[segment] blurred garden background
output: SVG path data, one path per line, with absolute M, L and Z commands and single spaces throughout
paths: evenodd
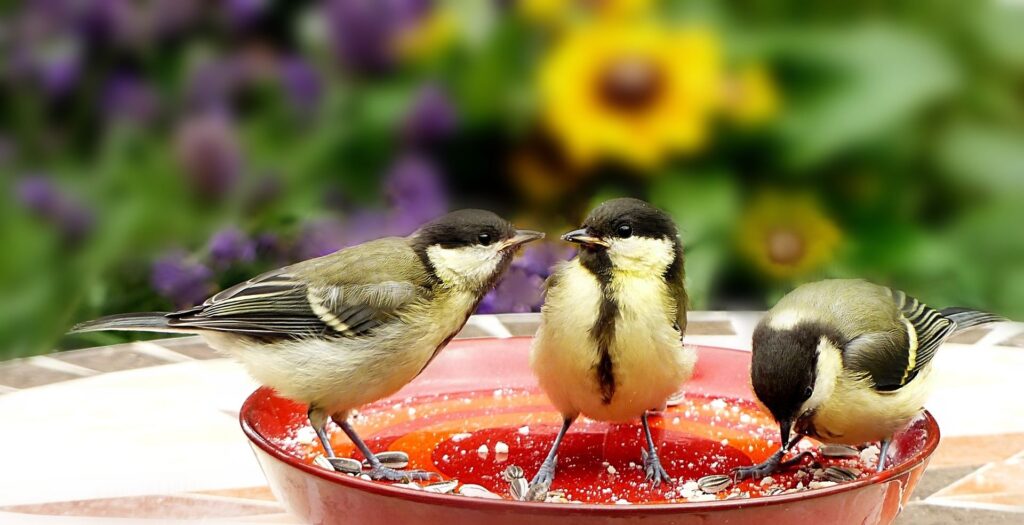
M 862 276 L 900 287 L 930 303 L 984 308 L 1018 319 L 1024 317 L 1024 0 L 950 0 L 810 2 L 787 0 L 332 0 L 317 2 L 254 0 L 28 0 L 0 4 L 0 359 L 127 340 L 132 334 L 61 335 L 73 323 L 105 314 L 184 307 L 262 271 L 385 235 L 404 235 L 445 210 L 467 206 L 491 208 L 520 225 L 549 231 L 551 242 L 530 248 L 480 308 L 483 313 L 537 311 L 549 266 L 574 254 L 554 236 L 573 227 L 594 203 L 613 196 L 639 196 L 671 212 L 681 224 L 693 309 L 762 309 L 799 282 L 825 277 Z

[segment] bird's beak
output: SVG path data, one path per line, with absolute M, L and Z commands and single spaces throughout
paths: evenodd
M 567 233 L 562 236 L 563 241 L 579 244 L 586 246 L 595 247 L 599 246 L 605 248 L 609 247 L 608 242 L 603 239 L 591 235 L 584 229 L 579 229 Z
M 509 239 L 505 240 L 501 248 L 502 250 L 514 248 L 532 241 L 541 239 L 545 237 L 545 233 L 528 230 L 517 230 L 515 235 Z
M 784 449 L 789 445 L 791 430 L 793 423 L 793 419 L 787 419 L 779 421 L 779 425 L 781 441 L 781 445 Z

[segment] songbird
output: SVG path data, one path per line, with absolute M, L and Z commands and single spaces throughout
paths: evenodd
M 683 254 L 676 227 L 670 216 L 645 202 L 634 199 L 613 199 L 595 208 L 579 229 L 563 235 L 564 240 L 581 245 L 577 257 L 558 266 L 546 284 L 546 301 L 542 308 L 542 321 L 532 347 L 530 363 L 540 385 L 563 418 L 563 425 L 531 485 L 551 484 L 555 476 L 558 448 L 579 414 L 596 420 L 621 422 L 640 417 L 647 445 L 643 460 L 646 476 L 655 485 L 672 480 L 661 464 L 648 424 L 648 410 L 660 407 L 690 377 L 696 361 L 696 350 L 683 346 L 682 337 L 686 327 L 687 297 L 684 285 Z
M 881 441 L 878 470 L 885 468 L 890 440 L 894 434 L 905 428 L 923 409 L 932 377 L 932 360 L 941 344 L 958 331 L 979 325 L 1005 320 L 996 315 L 954 307 L 938 311 L 901 292 L 860 280 L 828 280 L 802 285 L 781 299 L 760 322 L 753 333 L 751 379 L 755 395 L 779 424 L 781 449 L 762 464 L 735 469 L 736 476 L 760 478 L 800 461 L 802 455 L 782 463 L 783 456 L 805 435 L 823 442 L 853 445 Z M 797 435 L 790 441 L 791 426 Z
M 369 477 L 379 480 L 426 479 L 432 474 L 420 471 L 398 471 L 384 467 L 346 419 L 354 408 L 389 396 L 416 377 L 461 329 L 478 304 L 510 264 L 518 247 L 544 234 L 518 229 L 490 211 L 461 209 L 429 222 L 408 237 L 382 238 L 272 271 L 220 292 L 196 307 L 171 313 L 157 312 L 115 315 L 80 324 L 71 333 L 106 330 L 198 333 L 214 348 L 236 357 L 257 381 L 272 388 L 285 397 L 308 405 L 308 418 L 333 465 L 338 465 L 325 428 L 328 418 L 335 422 L 370 463 Z

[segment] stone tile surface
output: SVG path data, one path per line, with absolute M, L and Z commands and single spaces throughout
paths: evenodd
M 196 520 L 225 517 L 252 516 L 262 514 L 280 514 L 280 507 L 275 504 L 267 504 L 236 499 L 194 496 L 155 495 L 144 496 L 59 502 L 4 507 L 0 510 L 14 513 L 35 514 L 54 516 L 74 516 L 116 518 Z
M 990 464 L 975 471 L 970 475 L 939 491 L 928 499 L 929 503 L 958 504 L 973 504 L 990 508 L 1002 508 L 1024 513 L 1024 451 L 1007 459 Z
M 0 385 L 13 388 L 24 389 L 80 378 L 82 376 L 63 371 L 37 366 L 21 360 L 15 360 L 0 364 Z
M 907 506 L 894 523 L 897 525 L 1019 525 L 1024 522 L 1024 517 L 1020 513 L 996 511 L 984 509 L 951 507 L 918 503 L 914 503 Z
M 110 372 L 155 366 L 170 363 L 171 361 L 135 350 L 132 344 L 82 350 L 54 354 L 50 356 L 61 361 L 102 372 Z

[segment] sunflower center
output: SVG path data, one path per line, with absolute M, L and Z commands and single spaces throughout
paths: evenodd
M 661 93 L 664 81 L 662 73 L 654 61 L 641 57 L 627 57 L 614 60 L 603 69 L 598 80 L 598 93 L 602 101 L 610 107 L 627 112 L 642 110 L 651 106 Z
M 794 231 L 785 229 L 780 229 L 770 232 L 766 239 L 767 251 L 770 260 L 774 263 L 784 265 L 794 265 L 799 262 L 805 253 L 806 249 L 804 239 Z

